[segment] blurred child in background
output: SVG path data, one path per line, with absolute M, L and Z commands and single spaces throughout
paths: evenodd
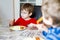
M 45 24 L 43 25 L 43 29 L 46 29 L 44 31 L 42 31 L 43 36 L 46 38 L 45 40 L 60 40 L 60 0 L 44 0 L 42 1 L 42 15 L 43 15 L 43 24 Z M 45 27 L 45 28 L 44 27 Z M 47 31 L 46 31 L 47 30 Z

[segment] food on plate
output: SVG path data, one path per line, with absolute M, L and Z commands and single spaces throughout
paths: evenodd
M 24 26 L 20 26 L 21 31 L 22 30 L 26 28 Z

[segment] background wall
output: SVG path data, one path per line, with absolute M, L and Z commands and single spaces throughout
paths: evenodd
M 13 6 L 12 8 L 13 4 L 13 1 L 11 0 L 0 0 L 0 24 L 7 25 L 8 25 L 9 21 L 9 20 L 13 18 Z

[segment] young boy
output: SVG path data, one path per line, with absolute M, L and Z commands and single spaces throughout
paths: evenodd
M 43 28 L 45 27 L 45 29 L 42 33 L 45 38 L 45 40 L 60 40 L 60 0 L 43 0 L 42 5 L 42 10 L 43 18 L 43 22 L 45 26 Z M 46 29 L 46 27 L 47 27 L 47 28 Z M 48 31 L 45 31 L 46 30 Z
M 16 25 L 26 26 L 26 28 L 28 24 L 29 25 L 31 23 L 36 24 L 36 20 L 34 18 L 30 18 L 30 16 L 31 16 L 34 9 L 34 6 L 28 3 L 24 4 L 21 6 L 21 17 L 17 19 L 16 23 L 15 21 L 11 21 L 10 24 L 11 26 Z

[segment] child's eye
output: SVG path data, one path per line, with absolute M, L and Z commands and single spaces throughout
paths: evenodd
M 24 12 L 22 12 L 22 14 L 27 14 Z

